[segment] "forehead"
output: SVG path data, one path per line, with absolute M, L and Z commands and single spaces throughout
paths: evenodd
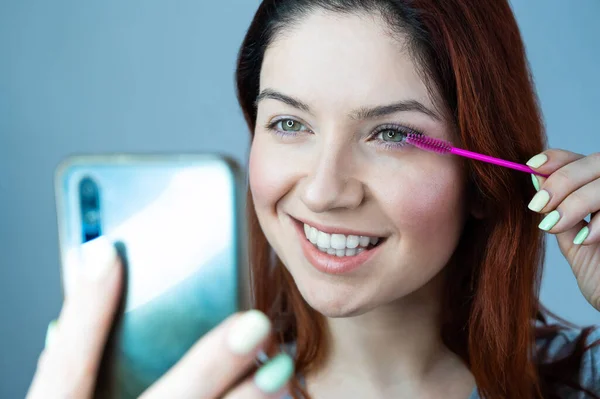
M 361 106 L 372 103 L 390 103 L 409 98 L 422 102 L 426 106 L 433 107 L 426 85 L 419 75 L 418 70 L 404 43 L 404 38 L 398 35 L 392 36 L 382 20 L 375 15 L 357 14 L 339 14 L 324 11 L 313 13 L 297 23 L 277 38 L 266 51 L 262 67 L 260 82 L 261 90 L 269 87 L 320 106 L 336 106 L 342 108 Z

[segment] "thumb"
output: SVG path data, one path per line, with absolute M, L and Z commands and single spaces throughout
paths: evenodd
M 68 293 L 56 325 L 51 328 L 51 337 L 40 358 L 28 398 L 76 397 L 81 398 L 91 397 L 94 387 L 98 368 L 119 300 L 123 276 L 119 261 L 114 246 L 103 237 L 82 245 L 80 252 L 82 260 L 78 267 L 71 270 L 75 275 L 71 289 Z

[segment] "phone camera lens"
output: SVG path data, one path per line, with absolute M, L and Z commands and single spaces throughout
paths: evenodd
M 98 187 L 92 178 L 87 177 L 82 179 L 79 185 L 80 200 L 83 208 L 96 209 L 99 207 L 99 198 Z
M 79 191 L 81 214 L 81 221 L 82 237 L 85 242 L 95 239 L 102 234 L 101 224 L 99 188 L 95 181 L 89 177 L 84 177 L 79 184 Z
M 91 210 L 84 213 L 84 223 L 89 224 L 94 224 L 98 222 L 99 218 L 98 212 L 93 210 Z
M 96 185 L 94 181 L 90 178 L 86 177 L 87 178 L 82 179 L 80 183 L 80 195 L 84 198 L 89 198 L 97 196 L 98 192 L 97 186 Z

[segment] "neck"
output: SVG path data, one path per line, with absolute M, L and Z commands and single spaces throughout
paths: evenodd
M 361 386 L 347 389 L 360 389 L 363 395 L 368 394 L 363 389 L 369 389 L 368 397 L 426 397 L 425 391 L 436 392 L 434 385 L 447 390 L 449 385 L 460 391 L 455 397 L 465 397 L 464 392 L 470 392 L 474 383 L 470 374 L 457 356 L 445 347 L 440 336 L 441 327 L 440 323 L 441 301 L 439 295 L 435 294 L 441 292 L 439 279 L 437 278 L 419 291 L 398 301 L 372 310 L 359 316 L 344 318 L 329 318 L 327 322 L 331 338 L 331 347 L 326 365 L 313 377 L 313 386 L 321 391 L 331 391 L 323 386 L 340 381 L 354 381 Z M 452 397 L 442 390 L 440 397 Z M 457 378 L 463 382 L 460 388 L 456 383 Z
M 332 337 L 331 358 L 331 365 L 350 367 L 354 370 L 361 370 L 372 378 L 384 381 L 390 378 L 396 379 L 400 375 L 412 380 L 421 379 L 445 350 L 440 337 L 439 308 L 439 301 L 422 293 L 416 293 L 409 298 L 404 298 L 394 303 L 382 306 L 356 317 L 328 319 L 328 326 Z

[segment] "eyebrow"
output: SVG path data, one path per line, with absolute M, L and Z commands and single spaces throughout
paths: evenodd
M 266 99 L 271 99 L 279 101 L 308 113 L 311 113 L 310 107 L 303 102 L 290 96 L 284 94 L 271 89 L 264 89 L 258 96 L 255 102 L 257 106 L 259 102 Z
M 393 114 L 399 112 L 419 112 L 439 121 L 441 120 L 437 113 L 431 110 L 417 100 L 405 100 L 396 103 L 372 107 L 363 107 L 350 113 L 350 118 L 358 120 L 372 119 Z M 256 107 L 260 101 L 267 99 L 271 99 L 282 102 L 293 107 L 308 113 L 312 113 L 310 107 L 305 103 L 295 98 L 276 91 L 272 89 L 264 89 L 257 97 L 255 103 Z

